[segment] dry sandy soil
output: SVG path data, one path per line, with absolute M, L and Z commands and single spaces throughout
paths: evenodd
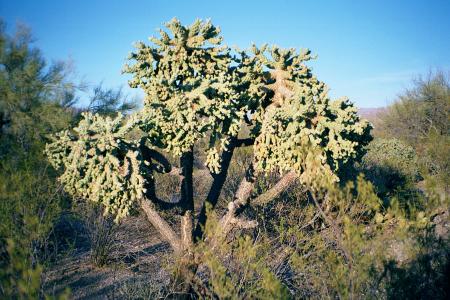
M 161 241 L 158 235 L 147 221 L 141 216 L 134 216 L 126 219 L 117 229 L 114 235 L 115 242 L 106 267 L 97 267 L 91 262 L 89 240 L 87 234 L 77 226 L 70 226 L 64 234 L 77 234 L 73 247 L 61 257 L 57 259 L 57 263 L 47 269 L 44 275 L 46 294 L 57 295 L 69 288 L 73 299 L 123 299 L 141 297 L 151 297 L 159 286 L 168 284 L 169 274 L 164 265 L 166 260 L 165 255 L 169 250 L 169 245 Z

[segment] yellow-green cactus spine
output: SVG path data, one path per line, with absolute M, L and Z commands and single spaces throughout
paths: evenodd
M 141 128 L 148 133 L 150 142 L 163 148 L 179 156 L 192 148 L 196 141 L 208 135 L 219 140 L 231 136 L 237 136 L 244 116 L 260 92 L 257 87 L 258 81 L 251 75 L 256 63 L 244 55 L 231 56 L 229 48 L 221 45 L 220 30 L 209 21 L 205 22 L 198 20 L 189 26 L 182 26 L 176 18 L 165 25 L 170 32 L 160 31 L 160 38 L 150 38 L 152 45 L 137 43 L 135 52 L 129 55 L 134 64 L 125 66 L 125 72 L 133 74 L 130 86 L 142 88 L 145 92 L 144 108 L 141 113 Z M 220 158 L 215 147 L 224 148 L 213 144 L 208 151 L 206 166 L 216 173 L 220 171 Z
M 311 71 L 304 63 L 312 58 L 309 51 L 305 50 L 298 54 L 292 49 L 284 50 L 274 46 L 270 48 L 264 46 L 260 49 L 253 47 L 254 54 L 268 69 L 266 83 L 264 88 L 273 95 L 268 103 L 257 110 L 254 117 L 258 131 L 253 132 L 256 138 L 254 147 L 255 155 L 255 165 L 257 170 L 264 172 L 275 170 L 283 171 L 296 170 L 300 176 L 306 171 L 304 162 L 307 158 L 303 150 L 305 146 L 317 148 L 316 154 L 324 167 L 333 171 L 337 171 L 341 165 L 346 163 L 353 158 L 360 158 L 364 146 L 370 141 L 370 124 L 358 117 L 356 108 L 347 99 L 342 99 L 333 101 L 328 98 L 326 86 L 312 75 Z
M 145 191 L 146 179 L 149 169 L 149 162 L 143 160 L 137 142 L 125 140 L 125 136 L 132 127 L 129 123 L 134 119 L 129 119 L 126 125 L 122 114 L 115 118 L 103 117 L 89 113 L 83 113 L 82 118 L 78 126 L 71 131 L 64 131 L 56 135 L 53 143 L 46 144 L 46 152 L 50 161 L 56 169 L 62 168 L 63 172 L 59 179 L 67 192 L 75 197 L 80 197 L 95 202 L 102 203 L 105 208 L 105 214 L 110 213 L 116 217 L 116 221 L 128 215 L 134 204 L 142 198 Z

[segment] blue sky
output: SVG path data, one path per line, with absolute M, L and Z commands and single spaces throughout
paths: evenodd
M 31 26 L 36 39 L 36 44 L 49 60 L 73 59 L 79 77 L 92 84 L 102 81 L 106 87 L 127 86 L 127 75 L 120 75 L 127 55 L 133 49 L 132 43 L 139 40 L 147 41 L 147 36 L 156 35 L 156 29 L 163 27 L 163 23 L 177 16 L 183 23 L 190 23 L 196 18 L 211 18 L 213 23 L 221 27 L 226 45 L 246 48 L 253 42 L 257 44 L 272 43 L 284 47 L 310 48 L 319 58 L 310 64 L 318 77 L 329 85 L 332 97 L 347 96 L 360 107 L 380 107 L 392 102 L 399 93 L 410 85 L 411 79 L 419 74 L 425 74 L 432 68 L 450 69 L 450 1 L 301 1 L 280 0 L 276 1 L 155 1 L 119 0 L 99 1 L 95 0 L 47 1 L 0 0 L 0 15 L 7 23 L 10 31 L 18 20 Z M 137 92 L 127 89 L 132 96 Z

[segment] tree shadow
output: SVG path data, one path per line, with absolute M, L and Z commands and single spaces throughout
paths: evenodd
M 413 260 L 403 264 L 393 261 L 388 261 L 385 265 L 385 269 L 382 277 L 385 284 L 385 288 L 389 299 L 450 299 L 450 241 L 448 236 L 444 238 L 439 237 L 433 232 L 429 232 L 426 236 L 421 237 L 417 241 L 421 250 Z

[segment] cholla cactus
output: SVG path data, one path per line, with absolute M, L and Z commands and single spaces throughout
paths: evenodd
M 131 64 L 125 67 L 125 71 L 133 75 L 130 86 L 142 88 L 145 92 L 144 107 L 130 116 L 112 119 L 86 113 L 77 128 L 56 135 L 54 142 L 47 145 L 46 151 L 55 168 L 62 167 L 61 181 L 72 195 L 103 203 L 107 212 L 115 214 L 117 220 L 125 216 L 134 205 L 139 204 L 152 224 L 171 245 L 177 255 L 186 256 L 186 264 L 192 263 L 192 245 L 203 237 L 203 230 L 206 220 L 206 207 L 214 208 L 223 187 L 234 150 L 242 146 L 254 146 L 254 159 L 220 223 L 223 236 L 234 227 L 248 228 L 256 226 L 256 222 L 244 220 L 238 216 L 245 206 L 263 204 L 273 200 L 293 182 L 297 180 L 314 188 L 319 187 L 320 178 L 338 179 L 335 173 L 342 165 L 360 157 L 370 137 L 370 125 L 358 118 L 355 107 L 347 100 L 330 101 L 325 84 L 315 78 L 305 63 L 312 58 L 308 49 L 298 53 L 293 49 L 284 50 L 277 47 L 253 48 L 253 52 L 235 51 L 221 44 L 220 30 L 209 22 L 195 21 L 191 26 L 183 26 L 175 19 L 167 23 L 168 32 L 161 30 L 159 38 L 150 38 L 151 44 L 137 43 L 135 52 L 130 55 Z M 205 164 L 214 179 L 206 199 L 193 199 L 193 149 L 200 138 L 210 138 L 205 150 L 207 157 Z M 174 174 L 181 177 L 179 202 L 175 203 L 156 198 L 153 171 Z M 254 195 L 255 175 L 278 170 L 283 177 L 263 195 Z M 180 235 L 158 214 L 158 209 L 175 207 L 181 218 Z M 159 150 L 180 156 L 180 172 L 170 166 Z M 144 133 L 137 138 L 126 140 L 132 128 L 138 128 Z M 251 133 L 249 138 L 242 139 L 237 136 L 243 127 L 248 127 Z M 200 214 L 194 211 L 194 200 L 202 201 Z
M 136 62 L 132 65 L 126 65 L 125 72 L 133 74 L 133 78 L 130 82 L 130 87 L 141 87 L 146 93 L 144 108 L 140 114 L 142 119 L 141 128 L 149 134 L 149 140 L 154 144 L 166 149 L 176 155 L 180 155 L 191 150 L 197 140 L 208 135 L 211 139 L 207 165 L 212 172 L 219 172 L 219 156 L 212 154 L 218 151 L 216 143 L 222 139 L 237 136 L 244 116 L 260 91 L 254 86 L 259 83 L 251 75 L 254 64 L 246 57 L 231 57 L 229 48 L 219 45 L 223 38 L 219 35 L 220 30 L 209 22 L 196 21 L 190 26 L 182 26 L 178 20 L 174 19 L 166 25 L 170 32 L 160 31 L 160 38 L 149 38 L 154 45 L 136 44 L 137 50 L 128 57 Z
M 359 119 L 356 108 L 346 99 L 332 101 L 328 98 L 326 85 L 319 81 L 312 75 L 310 69 L 303 63 L 311 59 L 310 52 L 306 50 L 297 55 L 294 49 L 284 50 L 274 47 L 270 48 L 270 59 L 266 54 L 267 45 L 260 50 L 254 47 L 254 52 L 261 61 L 269 70 L 265 88 L 272 92 L 273 96 L 269 105 L 260 109 L 255 116 L 258 131 L 254 133 L 256 139 L 254 148 L 255 152 L 256 169 L 265 172 L 276 169 L 282 172 L 292 170 L 304 175 L 308 166 L 305 162 L 307 156 L 303 150 L 306 146 L 322 150 L 315 154 L 320 156 L 323 172 L 337 171 L 341 165 L 361 156 L 363 148 L 370 140 L 370 123 Z
M 110 213 L 116 216 L 116 221 L 128 215 L 131 208 L 142 198 L 145 191 L 146 178 L 150 169 L 150 163 L 142 158 L 139 147 L 135 142 L 126 140 L 125 136 L 132 127 L 133 120 L 131 118 L 125 125 L 122 114 L 114 119 L 88 113 L 83 113 L 82 118 L 78 126 L 71 131 L 64 131 L 56 135 L 54 142 L 47 145 L 45 150 L 53 166 L 58 169 L 62 167 L 63 172 L 59 179 L 64 186 L 66 191 L 75 197 L 79 197 L 104 204 L 105 214 Z

